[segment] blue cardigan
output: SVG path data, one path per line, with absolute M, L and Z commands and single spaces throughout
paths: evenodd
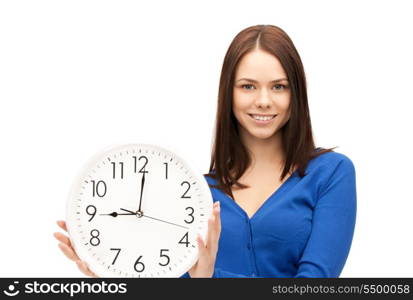
M 315 277 L 338 277 L 343 269 L 351 246 L 356 217 L 356 188 L 355 169 L 351 160 L 343 154 L 335 152 L 328 152 L 311 160 L 307 166 L 305 176 L 301 179 L 297 170 L 267 199 L 250 219 L 243 209 L 226 194 L 219 189 L 210 188 L 214 201 L 220 201 L 222 226 L 218 252 L 213 277 L 265 277 L 272 278 Z M 216 180 L 204 176 L 209 184 L 216 184 Z M 188 278 L 190 274 L 186 273 L 180 278 Z

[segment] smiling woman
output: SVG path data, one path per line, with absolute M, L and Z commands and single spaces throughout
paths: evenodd
M 331 149 L 315 148 L 310 119 L 304 70 L 299 54 L 288 35 L 278 27 L 270 25 L 257 25 L 245 29 L 236 35 L 225 56 L 220 79 L 214 141 L 209 172 L 204 175 L 210 186 L 214 201 L 220 202 L 222 227 L 213 277 L 339 277 L 350 250 L 355 225 L 356 209 L 356 186 L 354 165 L 348 157 Z

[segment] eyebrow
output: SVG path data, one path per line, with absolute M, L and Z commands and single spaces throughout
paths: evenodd
M 242 79 L 238 79 L 237 82 L 243 80 L 249 81 L 252 82 L 257 83 L 257 81 L 253 79 L 247 78 L 240 78 Z M 270 82 L 276 82 L 285 81 L 283 80 L 288 81 L 288 79 L 286 78 L 279 78 L 281 79 L 277 79 Z

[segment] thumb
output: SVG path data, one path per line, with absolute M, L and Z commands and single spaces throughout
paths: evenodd
M 205 244 L 200 234 L 199 233 L 197 237 L 197 241 L 199 252 L 199 257 L 205 256 L 207 253 L 206 245 Z

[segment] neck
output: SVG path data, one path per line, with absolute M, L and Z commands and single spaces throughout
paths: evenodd
M 275 166 L 282 168 L 284 164 L 285 159 L 285 155 L 282 143 L 282 135 L 281 130 L 274 135 L 267 139 L 260 139 L 255 137 L 248 134 L 243 134 L 241 138 L 244 144 L 250 152 L 252 156 L 252 168 L 272 168 Z

